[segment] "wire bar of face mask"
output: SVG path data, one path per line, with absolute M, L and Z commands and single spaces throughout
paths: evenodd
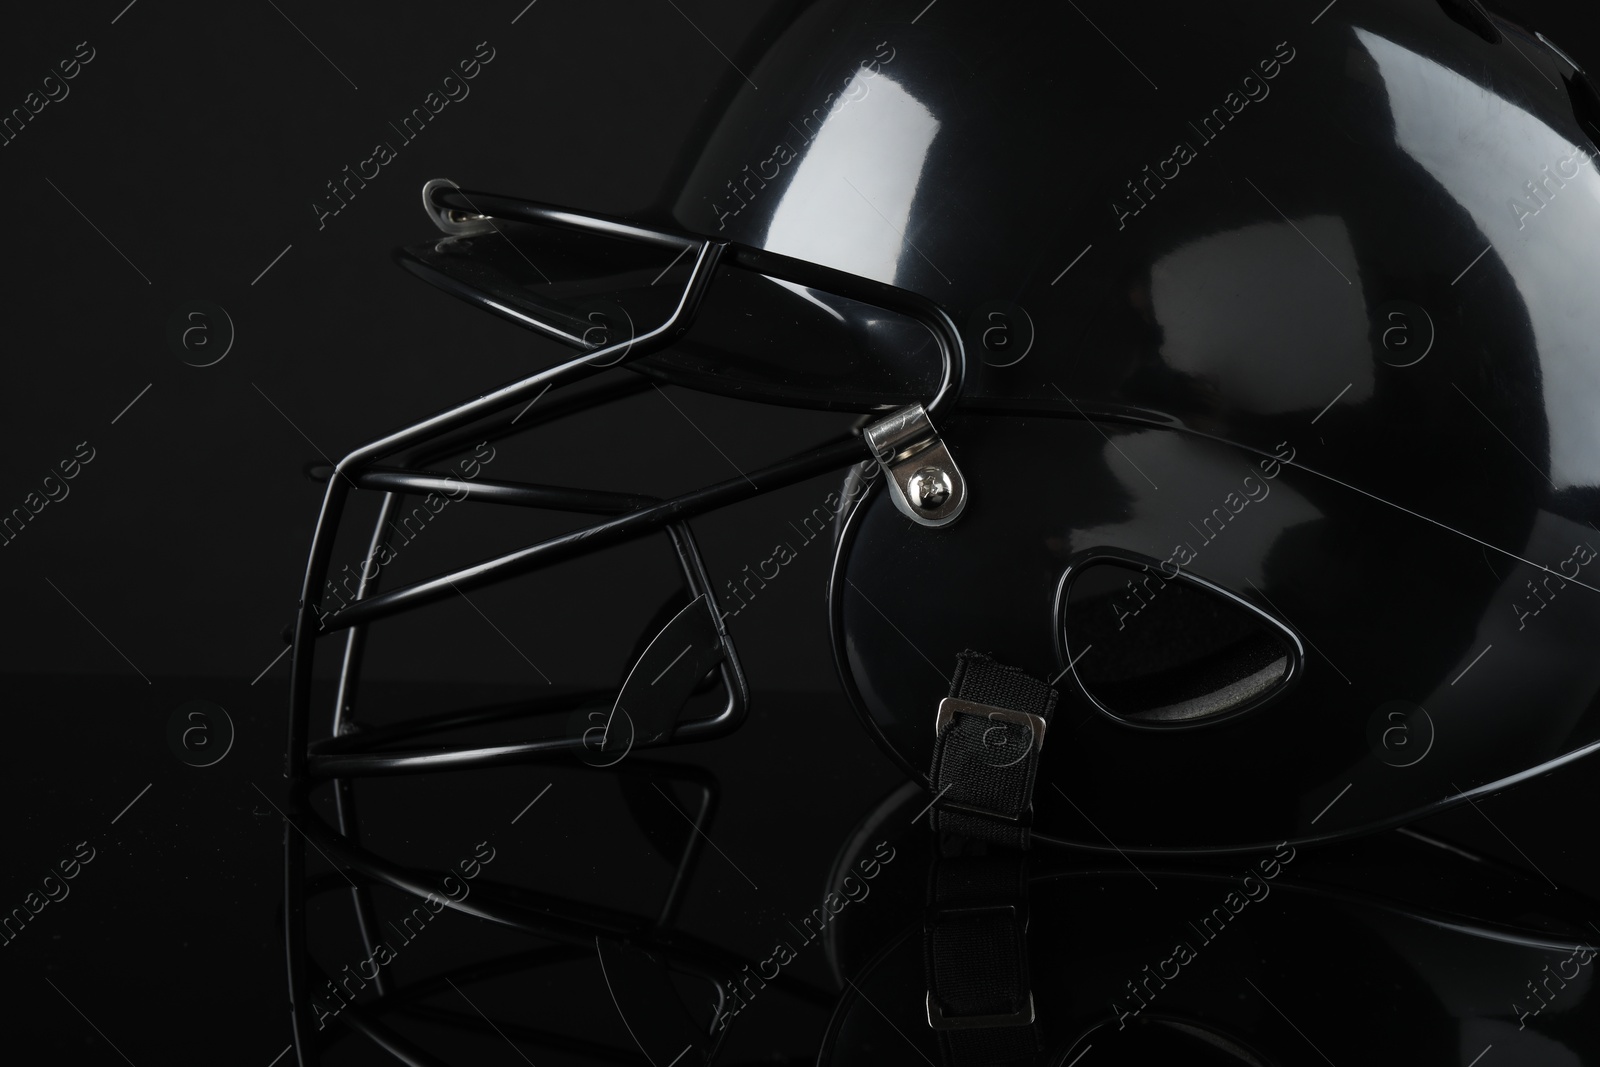
M 402 449 L 428 442 L 439 436 L 507 408 L 536 398 L 544 387 L 597 371 L 596 363 L 615 365 L 608 361 L 628 362 L 663 346 L 685 332 L 702 299 L 725 246 L 705 241 L 694 260 L 692 270 L 676 305 L 664 321 L 639 336 L 595 349 L 424 419 L 355 450 L 340 460 L 336 467 L 340 473 L 367 466 Z
M 751 473 L 685 494 L 585 528 L 558 535 L 517 551 L 359 601 L 321 619 L 325 629 L 334 630 L 364 623 L 452 596 L 457 589 L 470 590 L 577 555 L 582 552 L 626 541 L 661 527 L 750 497 L 760 492 L 779 488 L 871 456 L 862 438 L 850 436 Z
M 932 419 L 942 418 L 956 402 L 965 376 L 965 349 L 959 331 L 941 307 L 922 296 L 888 284 L 761 249 L 728 244 L 721 262 L 771 277 L 842 295 L 914 317 L 930 331 L 938 346 L 942 362 L 941 382 L 933 397 L 924 406 Z M 681 250 L 693 247 L 703 239 L 642 226 L 606 216 L 575 212 L 544 204 L 498 195 L 440 187 L 431 193 L 434 203 L 451 209 L 617 237 Z
M 465 500 L 548 510 L 598 514 L 618 514 L 660 502 L 659 498 L 632 494 L 486 479 L 469 481 L 438 472 L 381 466 L 375 466 L 348 474 L 357 488 L 421 495 L 436 493 L 452 500 Z M 312 477 L 324 480 L 332 474 L 332 468 L 321 466 L 312 470 Z
M 702 242 L 703 238 L 642 226 L 602 214 L 574 211 L 550 205 L 496 194 L 437 186 L 430 194 L 434 205 L 463 213 L 564 228 L 677 250 L 690 248 Z
M 517 435 L 572 415 L 594 410 L 614 400 L 648 391 L 654 387 L 651 379 L 637 374 L 616 375 L 587 389 L 553 390 L 509 420 L 475 423 L 445 433 L 430 441 L 399 452 L 390 459 L 394 465 L 408 467 L 432 463 L 483 442 L 492 442 Z

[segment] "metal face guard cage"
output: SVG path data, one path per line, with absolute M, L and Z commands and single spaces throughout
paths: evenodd
M 931 301 L 888 285 L 760 250 L 491 194 L 461 191 L 452 183 L 434 180 L 424 188 L 424 204 L 438 227 L 451 237 L 490 233 L 497 219 L 598 235 L 677 254 L 663 275 L 687 258 L 687 276 L 664 321 L 636 337 L 594 343 L 589 321 L 573 310 L 526 292 L 497 291 L 492 281 L 478 286 L 404 256 L 405 267 L 453 294 L 579 351 L 580 355 L 415 423 L 357 449 L 334 465 L 312 472 L 327 481 L 293 627 L 286 769 L 300 822 L 285 828 L 285 942 L 297 1057 L 315 1063 L 317 1043 L 309 1017 L 311 964 L 306 945 L 306 846 L 312 844 L 375 883 L 423 896 L 428 884 L 359 850 L 352 778 L 477 768 L 546 759 L 593 748 L 586 737 L 548 737 L 508 744 L 399 747 L 451 729 L 604 704 L 605 692 L 568 692 L 539 701 L 450 710 L 401 723 L 350 731 L 366 627 L 377 620 L 664 528 L 675 550 L 690 601 L 647 645 L 612 703 L 627 704 L 634 727 L 629 747 L 649 747 L 722 736 L 737 727 L 747 712 L 748 688 L 687 521 L 695 516 L 872 457 L 890 474 L 887 487 L 898 509 L 922 526 L 943 526 L 960 516 L 968 488 L 934 429 L 961 391 L 966 357 L 959 334 L 947 314 Z M 502 438 L 650 387 L 645 376 L 624 376 L 579 394 L 555 395 L 529 420 L 507 414 L 543 395 L 661 349 L 686 334 L 719 266 L 732 267 L 898 312 L 923 325 L 934 337 L 943 364 L 940 382 L 929 402 L 898 408 L 855 434 L 838 437 L 743 476 L 690 491 L 671 499 L 488 479 L 452 480 L 426 466 L 477 440 Z M 362 567 L 355 599 L 336 612 L 322 612 L 316 599 L 325 584 L 340 520 L 353 489 L 383 493 L 370 547 L 375 552 L 386 523 L 407 494 L 448 491 L 457 500 L 605 516 L 592 524 L 454 571 L 381 593 Z M 589 915 L 574 928 L 553 930 L 548 899 L 539 899 L 531 911 L 464 910 L 521 929 L 587 943 L 598 934 L 641 935 L 635 926 Z M 309 735 L 316 640 L 339 631 L 345 635 L 328 738 L 313 742 Z M 727 696 L 720 713 L 681 722 L 686 699 L 714 669 Z M 363 1012 L 351 1012 L 355 1027 L 406 1062 L 432 1062 Z M 337 832 L 323 825 L 306 801 L 310 789 L 323 780 L 333 782 Z M 376 920 L 364 885 L 350 890 L 363 939 L 370 944 Z M 694 946 L 701 966 L 727 963 L 708 947 Z M 647 930 L 661 931 L 672 910 L 671 903 Z M 656 688 L 652 681 L 670 672 L 675 684 Z M 662 949 L 684 947 L 663 933 Z M 608 730 L 598 749 L 611 752 Z
M 694 661 L 704 672 L 718 666 L 728 699 L 716 716 L 679 723 L 658 709 L 636 747 L 718 737 L 738 725 L 746 711 L 747 689 L 730 639 L 713 606 L 710 584 L 686 521 L 697 515 L 874 456 L 891 475 L 889 488 L 902 512 L 926 526 L 951 522 L 964 506 L 968 489 L 933 428 L 956 400 L 963 379 L 964 351 L 958 331 L 945 311 L 920 296 L 877 282 L 759 250 L 635 225 L 624 221 L 490 194 L 465 192 L 436 180 L 426 188 L 429 211 L 455 232 L 503 219 L 571 229 L 662 248 L 689 260 L 689 273 L 667 319 L 636 337 L 595 346 L 572 328 L 584 318 L 553 304 L 524 298 L 522 307 L 405 258 L 404 265 L 458 296 L 583 352 L 579 356 L 445 410 L 359 448 L 326 471 L 327 487 L 315 530 L 293 631 L 287 772 L 291 778 L 314 780 L 498 765 L 577 751 L 584 738 L 560 737 L 489 747 L 443 747 L 404 751 L 363 751 L 373 734 L 341 736 L 354 695 L 364 628 L 375 621 L 665 527 L 677 552 L 692 602 L 659 636 L 678 630 L 701 648 Z M 857 435 L 845 435 L 743 476 L 661 500 L 609 492 L 483 479 L 463 483 L 422 466 L 484 433 L 476 423 L 579 380 L 667 346 L 688 331 L 719 263 L 897 311 L 923 324 L 934 336 L 942 361 L 941 382 L 931 400 L 892 412 Z M 449 490 L 460 500 L 609 516 L 590 525 L 469 566 L 381 593 L 363 571 L 356 600 L 337 612 L 319 613 L 316 601 L 327 575 L 340 517 L 353 488 L 384 493 L 373 537 L 405 494 Z M 329 740 L 313 745 L 309 734 L 313 660 L 317 638 L 342 630 L 346 635 Z M 491 717 L 495 709 L 476 709 L 414 721 L 403 732 L 412 737 Z M 495 423 L 490 432 L 503 437 L 575 410 L 558 399 L 537 418 L 513 429 L 509 421 Z M 643 665 L 682 646 L 657 639 L 640 660 Z M 948 478 L 928 493 L 924 476 L 930 468 Z

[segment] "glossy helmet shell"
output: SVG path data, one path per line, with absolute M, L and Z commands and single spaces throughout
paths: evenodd
M 1133 851 L 1242 848 L 1335 837 L 1391 824 L 1583 754 L 1597 743 L 1600 506 L 1600 309 L 1589 290 L 1600 266 L 1600 184 L 1593 141 L 1600 104 L 1584 75 L 1542 37 L 1463 0 L 1345 0 L 1316 16 L 1263 0 L 1160 15 L 1135 7 L 934 5 L 828 0 L 807 5 L 746 69 L 665 210 L 681 228 L 893 285 L 934 301 L 965 329 L 969 369 L 958 413 L 938 428 L 971 486 L 963 519 L 943 530 L 914 527 L 868 477 L 842 537 L 830 594 L 839 671 L 870 729 L 910 774 L 927 774 L 936 709 L 959 651 L 974 647 L 1057 683 L 1065 695 L 1043 749 L 1034 821 L 1036 838 Z M 648 363 L 685 383 L 790 402 L 866 409 L 918 400 L 935 374 L 926 340 L 890 315 L 791 286 L 768 295 L 844 325 L 851 341 L 829 351 L 771 329 L 759 350 L 695 340 Z M 853 376 L 848 354 L 871 349 L 879 363 Z

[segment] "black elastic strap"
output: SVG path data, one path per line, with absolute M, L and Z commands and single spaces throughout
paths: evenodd
M 936 800 L 932 816 L 934 829 L 1021 850 L 1028 847 L 1038 757 L 1044 738 L 1040 726 L 1001 717 L 1005 711 L 1035 716 L 1047 726 L 1058 697 L 1053 689 L 1017 668 L 1005 666 L 980 653 L 967 651 L 959 655 L 950 697 L 983 708 L 955 714 L 941 730 L 935 745 L 930 778 Z
M 941 706 L 941 724 L 930 776 L 936 797 L 931 818 L 939 840 L 938 856 L 930 877 L 924 932 L 924 956 L 929 1024 L 936 1029 L 944 1062 L 952 1067 L 975 1067 L 1031 1061 L 1038 1048 L 1027 953 L 1027 858 L 1034 786 L 1043 731 L 1055 708 L 1056 694 L 1046 683 L 970 650 L 959 657 L 949 701 Z

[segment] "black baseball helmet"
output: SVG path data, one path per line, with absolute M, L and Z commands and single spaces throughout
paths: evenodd
M 839 677 L 869 730 L 952 820 L 996 818 L 1034 839 L 1130 853 L 1241 850 L 1338 838 L 1395 824 L 1578 758 L 1599 744 L 1600 358 L 1600 306 L 1587 292 L 1600 264 L 1599 99 L 1585 74 L 1542 36 L 1462 0 L 1345 0 L 1318 13 L 1252 0 L 1160 15 L 1136 8 L 821 0 L 792 6 L 734 65 L 680 159 L 654 161 L 661 189 L 653 205 L 559 207 L 432 181 L 423 202 L 442 235 L 398 253 L 404 267 L 479 307 L 574 349 L 574 354 L 357 449 L 332 468 L 295 627 L 290 769 L 312 779 L 407 773 L 683 743 L 731 730 L 748 705 L 729 612 L 762 580 L 702 559 L 689 526 L 696 515 L 829 471 L 848 473 L 807 524 L 837 530 L 829 603 Z M 670 539 L 683 587 L 643 635 L 619 690 L 586 696 L 599 718 L 493 746 L 370 747 L 348 730 L 366 635 L 391 616 L 644 535 Z M 658 383 L 777 404 L 860 412 L 857 430 L 673 498 L 446 474 L 428 464 Z M 381 589 L 381 560 L 336 590 L 329 556 L 348 501 L 378 495 L 373 557 L 388 521 L 432 495 L 464 500 L 485 527 L 498 506 L 598 515 L 599 519 L 407 585 Z M 312 661 L 319 637 L 346 635 L 329 738 L 312 739 Z M 518 701 L 494 709 L 444 708 L 408 733 L 529 711 Z

